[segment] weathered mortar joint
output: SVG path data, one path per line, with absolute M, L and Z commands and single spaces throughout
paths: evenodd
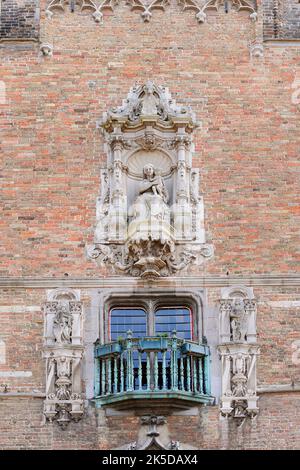
M 48 293 L 48 299 L 43 308 L 45 317 L 44 322 L 45 327 L 44 334 L 44 345 L 43 356 L 46 360 L 46 399 L 44 402 L 44 414 L 47 420 L 51 422 L 55 420 L 64 430 L 71 420 L 78 421 L 83 415 L 84 411 L 81 384 L 81 364 L 84 350 L 82 340 L 82 314 L 83 310 L 79 292 L 69 289 L 57 289 Z
M 252 420 L 257 415 L 259 410 L 257 404 L 258 403 L 256 373 L 256 363 L 259 352 L 259 347 L 256 342 L 256 303 L 253 293 L 253 289 L 240 286 L 222 289 L 222 297 L 220 301 L 220 343 L 218 350 L 222 363 L 222 391 L 220 411 L 222 416 L 236 418 L 242 420 L 249 416 Z

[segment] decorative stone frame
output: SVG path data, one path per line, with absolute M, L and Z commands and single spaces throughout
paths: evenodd
M 201 298 L 189 293 L 183 293 L 178 298 L 167 294 L 158 297 L 157 295 L 149 293 L 141 294 L 137 293 L 128 297 L 117 295 L 111 295 L 106 299 L 104 309 L 104 343 L 109 342 L 110 341 L 109 320 L 111 309 L 121 307 L 143 308 L 146 312 L 147 330 L 149 332 L 148 336 L 152 336 L 151 331 L 154 331 L 155 327 L 155 313 L 159 308 L 168 307 L 175 307 L 179 306 L 191 308 L 192 320 L 193 341 L 203 343 L 203 337 L 202 333 L 203 329 L 203 310 Z
M 80 291 L 78 290 L 60 288 L 53 290 L 47 292 L 47 302 L 43 305 L 44 317 L 44 341 L 43 356 L 46 360 L 46 398 L 44 402 L 44 417 L 51 422 L 55 420 L 64 430 L 71 420 L 77 421 L 83 416 L 83 403 L 81 383 L 81 365 L 84 351 L 83 342 L 83 306 L 80 300 Z
M 257 337 L 256 330 L 256 302 L 252 288 L 237 285 L 229 288 L 225 288 L 221 290 L 220 311 L 220 344 L 218 348 L 221 360 L 222 368 L 222 381 L 221 414 L 226 417 L 232 417 L 243 419 L 247 417 L 254 418 L 257 414 L 259 410 L 257 405 L 258 401 L 257 390 L 256 367 L 257 356 L 259 355 L 259 347 L 256 341 Z
M 198 125 L 194 115 L 190 109 L 176 105 L 167 88 L 158 86 L 149 81 L 145 85 L 132 87 L 123 105 L 104 114 L 99 126 L 105 138 L 107 155 L 107 168 L 101 170 L 101 193 L 97 201 L 97 223 L 95 231 L 94 244 L 87 247 L 87 255 L 102 265 L 108 265 L 113 272 L 151 279 L 158 277 L 174 275 L 192 263 L 200 266 L 206 258 L 213 257 L 213 245 L 206 244 L 204 225 L 204 205 L 199 183 L 200 170 L 192 167 L 193 146 L 192 133 Z M 141 184 L 148 183 L 147 197 L 152 199 L 143 203 Z M 152 178 L 145 175 L 145 168 L 152 166 Z M 158 191 L 171 194 L 168 202 Z M 153 181 L 152 193 L 149 184 Z

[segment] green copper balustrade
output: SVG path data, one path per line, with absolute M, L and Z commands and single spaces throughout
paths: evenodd
M 210 358 L 208 346 L 189 341 L 178 339 L 174 330 L 172 337 L 154 337 L 134 338 L 129 330 L 126 339 L 104 345 L 96 344 L 95 351 L 95 399 L 98 404 L 110 403 L 124 399 L 133 398 L 153 399 L 166 397 L 207 403 L 212 401 L 210 394 Z

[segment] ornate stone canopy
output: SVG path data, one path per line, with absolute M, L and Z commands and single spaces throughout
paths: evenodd
M 166 87 L 158 86 L 149 80 L 145 85 L 134 85 L 122 105 L 105 113 L 98 125 L 102 132 L 106 143 L 107 155 L 107 167 L 101 170 L 101 192 L 97 202 L 97 222 L 95 232 L 94 245 L 88 247 L 87 252 L 89 257 L 109 266 L 116 272 L 149 278 L 173 275 L 191 263 L 201 264 L 204 259 L 212 256 L 213 248 L 205 242 L 203 198 L 200 192 L 200 171 L 192 166 L 193 143 L 192 134 L 198 125 L 194 114 L 190 108 L 177 105 Z

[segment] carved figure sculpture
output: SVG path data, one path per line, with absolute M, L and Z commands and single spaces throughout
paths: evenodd
M 56 359 L 57 365 L 57 375 L 59 378 L 62 377 L 69 377 L 71 374 L 71 360 L 68 358 L 64 357 L 60 357 Z
M 164 231 L 165 233 L 169 231 L 170 218 L 170 210 L 167 204 L 168 198 L 168 193 L 162 177 L 154 168 L 152 164 L 146 164 L 143 170 L 143 178 L 139 188 L 139 194 L 134 203 L 130 215 L 134 215 L 129 228 L 129 232 L 133 240 L 163 240 L 162 232 Z M 166 224 L 166 230 L 163 230 L 161 224 Z
M 144 92 L 145 94 L 143 98 L 142 105 L 142 109 L 141 111 L 142 115 L 155 115 L 157 114 L 157 110 L 158 100 L 154 95 L 154 85 L 151 81 L 147 81 L 147 82 L 144 87 Z
M 234 341 L 245 341 L 245 337 L 247 332 L 246 316 L 243 299 L 237 298 L 233 302 L 232 310 L 230 316 L 230 320 L 232 339 Z
M 65 305 L 59 305 L 53 324 L 53 334 L 55 338 L 56 343 L 71 343 L 72 327 L 72 315 L 68 309 Z
M 163 180 L 159 172 L 159 170 L 155 170 L 152 164 L 146 164 L 143 170 L 143 174 L 144 178 L 140 186 L 140 190 L 139 191 L 140 195 L 144 195 L 147 193 L 152 193 L 156 196 L 159 195 L 165 204 L 168 200 L 168 193 Z M 145 199 L 149 201 L 149 197 Z

